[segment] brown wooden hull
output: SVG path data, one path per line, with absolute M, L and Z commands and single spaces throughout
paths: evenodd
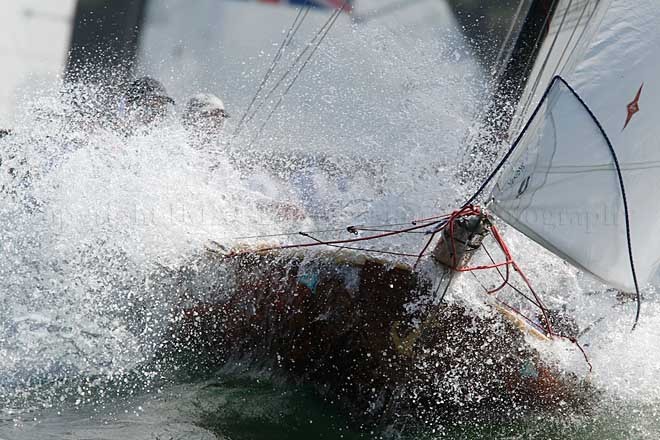
M 408 267 L 354 254 L 325 252 L 312 255 L 294 251 L 241 254 L 228 259 L 208 253 L 185 270 L 184 297 L 188 298 L 188 305 L 175 326 L 176 343 L 192 344 L 212 355 L 220 364 L 232 358 L 249 358 L 258 361 L 268 361 L 295 380 L 314 385 L 329 401 L 337 402 L 360 421 L 379 422 L 404 421 L 410 418 L 429 420 L 517 413 L 520 408 L 554 407 L 561 403 L 579 401 L 585 391 L 575 378 L 565 376 L 541 361 L 537 352 L 528 345 L 521 329 L 497 311 L 481 317 L 458 305 L 438 303 L 432 280 Z M 189 300 L 198 297 L 201 284 L 208 290 L 203 300 Z M 216 285 L 207 280 L 219 274 Z

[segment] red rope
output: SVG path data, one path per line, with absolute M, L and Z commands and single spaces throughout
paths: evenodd
M 454 270 L 461 272 L 472 272 L 482 270 L 498 268 L 504 266 L 506 270 L 505 275 L 498 271 L 503 280 L 502 284 L 495 288 L 486 291 L 488 295 L 493 295 L 501 290 L 507 285 L 509 285 L 510 271 L 510 266 L 518 273 L 533 296 L 534 301 L 524 295 L 521 295 L 540 310 L 544 319 L 545 328 L 540 326 L 521 311 L 499 299 L 495 298 L 499 303 L 515 313 L 534 327 L 544 332 L 551 338 L 560 338 L 568 340 L 576 346 L 582 354 L 591 372 L 593 367 L 585 351 L 576 338 L 559 335 L 553 330 L 546 307 L 532 285 L 530 281 L 513 257 L 501 234 L 498 229 L 494 224 L 490 224 L 489 227 L 493 237 L 500 248 L 505 257 L 505 261 L 501 263 L 469 267 L 454 267 Z M 454 222 L 463 215 L 480 215 L 480 210 L 468 207 L 463 214 L 464 210 L 458 211 L 453 214 L 448 222 L 449 231 L 453 249 L 454 266 L 456 266 L 456 253 L 454 235 Z
M 391 231 L 385 233 L 350 239 L 325 241 L 317 240 L 313 242 L 309 243 L 282 245 L 274 246 L 260 249 L 256 252 L 265 252 L 279 250 L 302 248 L 321 246 L 328 246 L 345 244 L 366 241 L 375 240 L 406 233 L 428 227 L 438 223 L 436 220 L 435 222 L 427 223 L 421 225 L 417 225 L 399 230 Z M 256 253 L 254 250 L 242 250 L 244 251 L 233 252 L 223 255 L 227 258 Z
M 533 304 L 538 307 L 543 316 L 546 329 L 545 330 L 549 336 L 557 336 L 553 330 L 548 316 L 547 309 L 534 289 L 531 283 L 513 257 L 510 250 L 504 240 L 498 229 L 494 224 L 490 224 L 489 228 L 494 239 L 500 248 L 505 257 L 505 262 L 473 267 L 456 268 L 455 270 L 462 272 L 470 272 L 478 270 L 492 269 L 504 266 L 506 269 L 506 275 L 501 285 L 494 289 L 487 291 L 491 295 L 501 290 L 509 284 L 510 266 L 517 272 L 524 282 L 531 293 L 535 301 L 529 301 Z M 455 241 L 453 238 L 453 226 L 454 220 L 452 216 L 449 227 L 450 234 L 450 238 L 454 247 L 454 257 L 455 255 Z M 513 309 L 518 314 L 522 316 L 523 314 Z M 471 212 L 470 207 L 467 212 Z M 480 211 L 474 210 L 478 213 Z
M 389 230 L 382 233 L 350 239 L 323 241 L 306 234 L 300 234 L 312 239 L 314 243 L 288 244 L 259 249 L 257 252 L 324 246 L 348 248 L 345 244 L 375 240 L 421 230 L 435 225 L 435 229 L 426 233 L 431 235 L 418 254 L 407 254 L 359 248 L 355 249 L 370 252 L 377 252 L 416 258 L 413 268 L 415 268 L 431 245 L 438 232 L 447 231 L 452 253 L 452 270 L 459 272 L 474 272 L 492 269 L 496 269 L 502 278 L 502 283 L 496 287 L 489 289 L 483 286 L 487 294 L 493 296 L 495 300 L 525 320 L 531 325 L 545 333 L 550 338 L 561 338 L 566 339 L 575 344 L 582 353 L 591 372 L 592 366 L 586 353 L 575 338 L 567 337 L 554 332 L 545 306 L 529 280 L 513 257 L 500 232 L 494 224 L 488 222 L 488 228 L 501 251 L 504 256 L 504 261 L 497 263 L 491 258 L 492 264 L 464 267 L 458 267 L 456 242 L 454 234 L 456 221 L 471 216 L 485 216 L 479 207 L 469 205 L 449 214 L 412 221 L 413 226 L 397 230 Z M 544 320 L 544 328 L 525 315 L 519 310 L 496 297 L 496 294 L 510 284 L 511 268 L 519 275 L 531 293 L 533 299 L 519 292 L 522 297 L 540 310 Z M 225 254 L 226 258 L 255 253 L 254 249 Z M 501 266 L 505 268 L 505 275 L 500 270 Z
M 412 221 L 412 224 L 416 224 L 422 222 L 427 222 L 433 220 L 437 220 L 449 218 L 452 214 L 443 214 L 445 215 L 441 215 L 420 219 L 416 219 Z

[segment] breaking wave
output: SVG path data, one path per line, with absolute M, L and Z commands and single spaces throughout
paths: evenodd
M 115 114 L 120 106 L 120 92 L 113 87 L 86 83 L 48 90 L 35 90 L 23 98 L 10 135 L 1 139 L 0 191 L 0 300 L 2 304 L 0 315 L 0 397 L 11 414 L 70 402 L 78 405 L 104 399 L 98 385 L 125 376 L 151 361 L 179 299 L 174 291 L 162 292 L 151 287 L 160 273 L 177 266 L 212 242 L 226 246 L 289 240 L 271 234 L 403 221 L 436 213 L 461 196 L 453 182 L 453 159 L 470 127 L 481 91 L 480 70 L 462 47 L 446 41 L 431 45 L 392 32 L 354 31 L 349 45 L 335 42 L 322 51 L 282 113 L 255 144 L 255 129 L 249 128 L 240 137 L 231 137 L 238 117 L 230 119 L 219 142 L 196 146 L 180 123 L 179 106 L 154 129 L 127 136 L 117 128 Z M 336 78 L 353 71 L 351 79 L 325 89 L 322 100 L 309 101 L 322 87 L 322 75 Z M 260 68 L 247 73 L 255 83 Z M 331 60 L 342 59 L 341 67 Z M 158 372 L 144 372 L 150 378 Z

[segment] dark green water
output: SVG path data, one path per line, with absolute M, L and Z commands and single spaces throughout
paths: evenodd
M 163 440 L 186 439 L 306 439 L 310 438 L 333 439 L 371 438 L 370 433 L 361 433 L 351 429 L 346 421 L 336 410 L 317 399 L 312 391 L 302 386 L 288 385 L 267 374 L 251 372 L 239 374 L 222 372 L 205 379 L 197 379 L 186 383 L 164 384 L 153 391 L 128 393 L 124 389 L 112 397 L 90 403 L 61 405 L 56 408 L 25 413 L 3 415 L 0 430 L 0 439 L 156 439 Z
M 501 420 L 477 423 L 466 420 L 453 423 L 406 427 L 403 431 L 384 428 L 375 431 L 358 427 L 336 408 L 320 400 L 310 388 L 291 384 L 266 371 L 231 371 L 224 370 L 196 378 L 179 372 L 154 386 L 142 387 L 138 375 L 110 384 L 97 385 L 87 390 L 88 402 L 66 397 L 63 402 L 45 410 L 3 412 L 0 421 L 0 440 L 39 440 L 43 439 L 108 440 L 133 439 L 139 440 L 218 439 L 250 440 L 309 439 L 395 439 L 410 440 L 445 439 L 576 439 L 585 440 L 630 439 L 658 439 L 660 434 L 660 422 L 655 405 L 618 402 L 604 397 L 579 414 L 544 414 L 528 415 L 511 420 Z

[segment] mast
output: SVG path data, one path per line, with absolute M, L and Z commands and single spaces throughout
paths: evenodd
M 80 75 L 84 75 L 84 80 L 97 77 L 107 81 L 108 72 L 118 73 L 122 77 L 128 77 L 133 67 L 144 17 L 147 0 L 102 0 L 98 1 L 84 0 L 78 0 L 75 14 L 74 25 L 69 53 L 69 57 L 65 71 L 65 80 L 70 81 L 78 80 Z

